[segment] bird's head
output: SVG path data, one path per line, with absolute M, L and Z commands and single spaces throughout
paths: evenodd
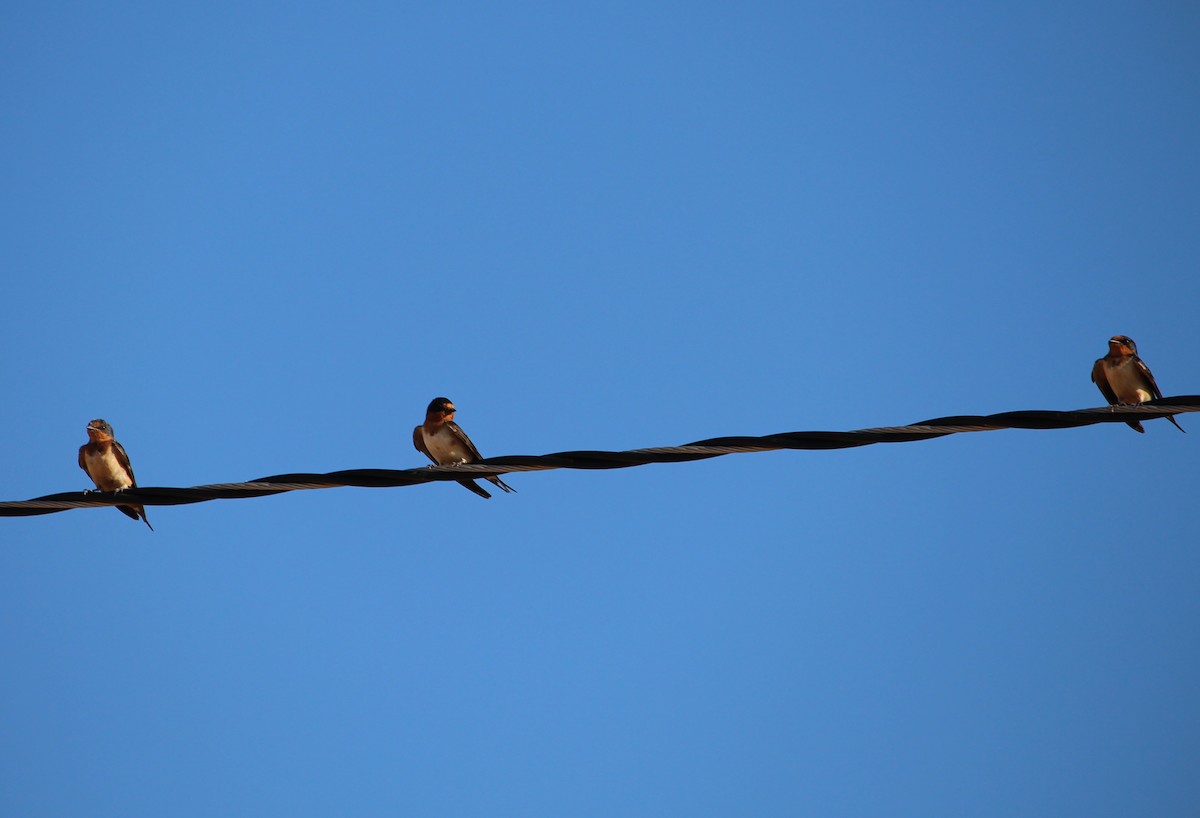
M 1115 335 L 1109 341 L 1110 351 L 1120 355 L 1137 355 L 1137 348 L 1135 342 L 1127 336 L 1121 335 Z
M 453 418 L 456 410 L 454 404 L 447 398 L 443 397 L 439 397 L 432 400 L 427 409 L 427 419 L 436 419 L 449 420 Z
M 89 438 L 94 441 L 100 442 L 114 439 L 114 434 L 112 428 L 108 422 L 102 419 L 94 419 L 88 423 L 86 428 Z

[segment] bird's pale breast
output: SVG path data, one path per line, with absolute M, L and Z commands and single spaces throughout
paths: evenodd
M 107 492 L 130 487 L 132 483 L 127 473 L 118 461 L 115 452 L 112 448 L 107 448 L 100 452 L 96 452 L 85 450 L 84 457 L 87 472 L 99 489 Z
M 470 458 L 470 454 L 455 434 L 445 426 L 441 426 L 433 434 L 423 430 L 425 443 L 430 453 L 440 465 L 446 465 L 467 462 Z
M 1107 373 L 1110 386 L 1120 402 L 1127 404 L 1138 404 L 1151 400 L 1153 396 L 1146 381 L 1132 360 L 1127 360 L 1114 366 L 1110 366 Z

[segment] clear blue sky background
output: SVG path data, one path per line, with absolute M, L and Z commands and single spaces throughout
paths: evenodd
M 84 4 L 10 1 L 0 12 L 0 184 L 5 453 L 0 500 L 90 487 L 74 460 L 89 418 L 108 418 L 146 486 L 186 486 L 287 472 L 424 466 L 409 437 L 432 396 L 448 395 L 485 455 L 671 445 L 717 435 L 892 425 L 950 414 L 1098 406 L 1088 371 L 1115 332 L 1134 336 L 1167 395 L 1199 393 L 1200 14 L 1191 3 L 148 3 Z M 1194 815 L 1200 799 L 1200 572 L 1195 475 L 1200 416 L 1181 416 L 1186 437 L 1162 421 L 1054 432 L 997 432 L 840 452 L 755 454 L 605 473 L 553 472 L 512 476 L 517 493 L 482 501 L 454 485 L 305 492 L 148 511 L 155 533 L 105 508 L 0 522 L 0 813 L 7 815 L 849 816 Z

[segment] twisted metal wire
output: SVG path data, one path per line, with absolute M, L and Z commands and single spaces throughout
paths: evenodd
M 216 500 L 267 496 L 289 491 L 344 487 L 402 487 L 431 482 L 454 481 L 513 473 L 559 469 L 615 469 L 659 463 L 687 462 L 731 454 L 783 450 L 833 450 L 885 443 L 926 440 L 959 433 L 1014 429 L 1046 430 L 1082 427 L 1102 423 L 1117 423 L 1200 411 L 1200 396 L 1177 396 L 1134 406 L 1111 406 L 1068 411 L 1035 410 L 1015 411 L 983 416 L 950 416 L 902 426 L 868 428 L 845 432 L 815 431 L 782 433 L 756 437 L 740 436 L 714 438 L 679 446 L 656 447 L 622 451 L 569 451 L 537 456 L 516 455 L 487 458 L 477 463 L 407 469 L 352 469 L 323 474 L 303 473 L 276 475 L 245 482 L 209 484 L 187 488 L 141 487 L 115 492 L 67 492 L 21 501 L 0 502 L 0 517 L 33 516 L 79 508 L 134 504 L 150 506 L 182 505 Z

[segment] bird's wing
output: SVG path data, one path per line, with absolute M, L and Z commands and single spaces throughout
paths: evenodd
M 447 421 L 445 425 L 473 456 L 475 460 L 482 460 L 482 456 L 464 431 L 454 421 Z
M 1135 356 L 1134 363 L 1138 372 L 1143 375 L 1150 387 L 1152 393 L 1155 399 L 1162 399 L 1162 394 L 1148 366 L 1139 358 Z
M 1105 359 L 1097 359 L 1092 371 L 1092 380 L 1098 387 L 1110 405 L 1114 405 L 1120 402 L 1108 381 L 1104 365 L 1103 363 Z
M 129 474 L 130 480 L 130 487 L 136 488 L 137 485 L 128 455 L 121 444 L 117 441 L 113 440 L 113 447 L 115 456 L 120 466 Z
M 422 426 L 419 425 L 414 428 L 413 437 L 413 443 L 415 448 L 422 453 L 432 462 L 436 464 L 438 463 L 426 446 L 422 432 Z

